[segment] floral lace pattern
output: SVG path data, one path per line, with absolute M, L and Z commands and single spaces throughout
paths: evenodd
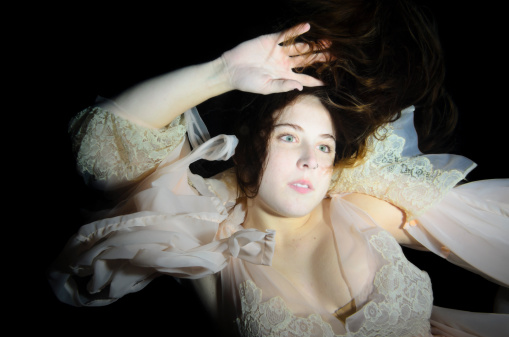
M 134 181 L 145 173 L 156 167 L 181 141 L 186 131 L 185 120 L 181 115 L 166 127 L 161 129 L 152 129 L 140 126 L 98 107 L 89 107 L 78 114 L 70 123 L 69 131 L 73 137 L 73 149 L 76 154 L 78 169 L 87 182 L 92 181 L 106 181 L 118 184 Z
M 343 193 L 354 192 L 366 194 L 389 202 L 404 210 L 410 220 L 421 214 L 434 204 L 440 201 L 446 193 L 465 177 L 465 173 L 457 169 L 443 170 L 435 167 L 426 154 L 407 157 L 402 156 L 407 140 L 393 132 L 390 124 L 378 131 L 382 134 L 381 141 L 372 136 L 368 142 L 369 151 L 361 165 L 336 171 L 331 186 L 329 193 Z
M 243 318 L 238 318 L 237 323 L 243 337 L 278 336 L 335 336 L 330 325 L 323 321 L 319 314 L 315 314 L 310 315 L 306 318 L 293 315 L 282 298 L 278 296 L 272 298 L 266 302 L 262 302 L 262 290 L 257 287 L 253 281 L 247 280 L 240 285 L 240 293 Z
M 242 317 L 236 320 L 242 336 L 256 337 L 261 336 L 290 336 L 294 337 L 329 336 L 369 337 L 392 336 L 405 337 L 430 336 L 430 325 L 429 321 L 432 307 L 432 292 L 431 285 L 428 275 L 413 265 L 405 258 L 401 249 L 393 237 L 384 230 L 372 236 L 369 241 L 372 247 L 381 254 L 388 263 L 377 272 L 374 282 L 376 292 L 382 296 L 382 300 L 373 300 L 364 305 L 355 315 L 363 321 L 359 330 L 355 331 L 350 331 L 347 324 L 347 335 L 335 335 L 330 325 L 317 314 L 312 314 L 307 317 L 298 317 L 291 312 L 282 298 L 278 296 L 262 302 L 262 290 L 257 287 L 253 281 L 249 280 L 242 283 L 239 288 L 242 311 Z
M 390 263 L 382 267 L 375 276 L 374 284 L 378 293 L 384 295 L 384 300 L 378 303 L 371 301 L 361 309 L 367 322 L 354 336 L 430 336 L 430 325 L 429 320 L 431 313 L 433 300 L 431 282 L 427 273 L 418 269 L 405 258 L 400 246 L 389 233 L 382 231 L 370 238 L 370 244 Z

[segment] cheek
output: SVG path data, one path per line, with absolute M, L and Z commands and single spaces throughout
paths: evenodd
M 279 151 L 273 149 L 269 153 L 267 159 L 267 163 L 265 169 L 265 173 L 270 172 L 273 174 L 285 174 L 289 169 L 293 159 L 290 151 Z
M 335 168 L 331 165 L 332 166 L 322 168 L 318 168 L 319 172 L 318 173 L 321 178 L 319 183 L 320 185 L 321 190 L 327 192 L 331 183 L 333 174 L 333 169 Z
M 319 167 L 320 174 L 324 175 L 325 176 L 331 177 L 333 172 L 334 167 L 332 165 L 327 167 L 321 168 Z
M 321 174 L 331 176 L 333 172 L 334 168 L 334 166 L 333 159 L 332 159 L 329 157 L 325 158 L 323 158 L 322 163 L 322 165 L 319 165 L 318 169 L 319 169 Z

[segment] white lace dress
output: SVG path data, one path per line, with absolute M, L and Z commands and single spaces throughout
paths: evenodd
M 450 155 L 423 155 L 418 151 L 413 123 L 413 107 L 405 110 L 401 119 L 379 130 L 385 134 L 384 140 L 371 139 L 370 152 L 362 165 L 336 173 L 330 192 L 330 229 L 335 241 L 338 261 L 353 302 L 335 312 L 328 311 L 312 296 L 299 292 L 288 279 L 271 266 L 275 248 L 275 231 L 262 232 L 242 227 L 245 214 L 242 202 L 236 205 L 235 181 L 231 170 L 206 180 L 190 172 L 189 165 L 198 159 L 225 160 L 232 156 L 237 138 L 223 135 L 210 139 L 195 109 L 188 111 L 165 129 L 153 130 L 140 127 L 96 106 L 83 111 L 72 122 L 79 169 L 89 183 L 104 189 L 125 189 L 124 200 L 101 219 L 84 226 L 68 243 L 50 273 L 50 281 L 56 294 L 63 302 L 78 306 L 106 305 L 131 292 L 138 291 L 161 273 L 181 278 L 198 279 L 213 273 L 220 281 L 217 309 L 229 332 L 243 336 L 428 336 L 435 334 L 454 336 L 499 336 L 509 323 L 507 315 L 463 313 L 433 306 L 433 298 L 429 276 L 408 261 L 394 238 L 380 227 L 363 211 L 343 198 L 345 194 L 356 192 L 368 194 L 395 204 L 406 212 L 408 220 L 405 229 L 431 251 L 505 286 L 509 285 L 509 180 L 483 181 L 454 187 L 476 165 L 466 158 Z M 185 132 L 195 149 L 189 153 Z M 90 278 L 85 287 L 77 278 Z

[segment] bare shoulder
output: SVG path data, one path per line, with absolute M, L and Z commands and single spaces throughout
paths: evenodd
M 345 200 L 355 205 L 367 213 L 383 228 L 392 234 L 399 243 L 407 246 L 411 246 L 416 248 L 422 246 L 402 228 L 406 222 L 406 215 L 401 209 L 390 203 L 369 195 L 358 193 L 352 193 L 341 197 Z

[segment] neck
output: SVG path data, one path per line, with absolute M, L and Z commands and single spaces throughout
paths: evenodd
M 285 245 L 294 242 L 303 238 L 319 224 L 323 215 L 322 202 L 309 213 L 301 217 L 287 217 L 277 214 L 268 211 L 254 199 L 247 199 L 247 212 L 243 227 L 246 228 L 253 228 L 262 231 L 269 229 L 276 231 L 276 245 Z

